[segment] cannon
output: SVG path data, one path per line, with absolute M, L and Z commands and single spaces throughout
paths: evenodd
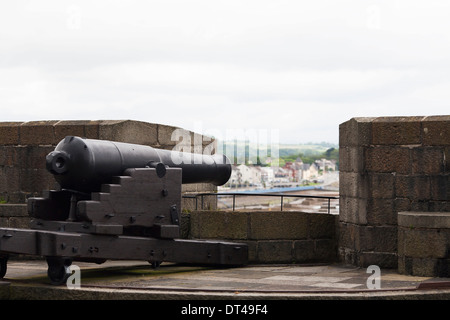
M 220 185 L 226 183 L 231 174 L 231 162 L 223 155 L 205 155 L 158 149 L 147 146 L 103 140 L 88 139 L 67 135 L 46 158 L 46 168 L 55 178 L 59 186 L 56 190 L 45 190 L 42 196 L 27 199 L 27 209 L 31 218 L 30 229 L 0 228 L 0 279 L 6 275 L 8 255 L 21 254 L 45 257 L 48 265 L 48 276 L 52 284 L 64 284 L 71 274 L 70 267 L 73 261 L 100 263 L 110 260 L 142 260 L 150 262 L 154 268 L 164 261 L 180 263 L 223 265 L 231 266 L 247 264 L 248 249 L 246 244 L 223 241 L 180 239 L 181 184 L 196 183 L 209 183 Z
M 206 155 L 158 149 L 147 146 L 102 140 L 84 139 L 77 137 L 69 136 L 64 139 L 56 146 L 55 150 L 49 153 L 46 158 L 46 169 L 53 174 L 62 188 L 89 192 L 98 191 L 102 184 L 109 182 L 112 177 L 121 175 L 125 169 L 152 167 L 156 169 L 158 174 L 162 175 L 166 167 L 182 169 L 182 183 L 211 183 L 215 185 L 222 185 L 227 182 L 231 174 L 231 167 L 228 159 L 223 155 Z

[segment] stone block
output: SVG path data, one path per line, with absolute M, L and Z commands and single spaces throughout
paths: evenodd
M 401 274 L 413 275 L 413 259 L 414 258 L 406 257 L 403 255 L 399 255 L 398 258 L 398 272 Z
M 198 210 L 198 208 L 196 208 L 196 203 L 194 198 L 184 198 L 183 196 L 181 203 L 182 208 L 182 212 L 186 212 L 187 213 Z
M 157 136 L 158 144 L 163 145 L 168 147 L 172 147 L 180 143 L 186 144 L 186 147 L 190 147 L 194 144 L 193 136 L 190 131 L 180 128 L 171 126 L 161 125 L 157 125 Z M 174 133 L 175 129 L 177 131 Z
M 197 191 L 201 193 L 208 193 L 215 192 L 217 189 L 217 187 L 210 183 L 200 183 L 198 184 L 197 185 Z M 215 198 L 217 198 L 216 196 Z
M 450 212 L 420 212 L 409 211 L 405 212 L 398 212 L 398 224 L 399 226 L 411 229 L 419 228 L 434 229 L 450 229 Z
M 368 196 L 369 189 L 367 175 L 361 173 L 355 172 L 339 172 L 339 193 L 344 196 L 364 198 Z
M 428 207 L 427 211 L 434 212 L 450 212 L 450 201 L 446 200 L 441 200 L 443 201 L 427 201 L 428 205 Z
M 431 209 L 430 201 L 426 200 L 412 200 L 411 203 L 410 210 L 413 211 L 435 211 Z
M 15 166 L 22 169 L 46 169 L 46 158 L 47 154 L 54 150 L 54 146 L 48 145 L 29 145 L 25 146 L 19 146 L 15 147 Z
M 59 121 L 54 125 L 55 135 L 56 140 L 59 141 L 63 139 L 67 136 L 78 136 L 83 138 L 98 139 L 99 137 L 99 132 L 98 128 L 101 121 L 93 120 L 95 121 L 83 120 L 72 120 L 68 121 Z
M 196 199 L 186 199 L 194 208 L 198 208 L 194 210 L 215 210 L 217 207 L 217 196 L 215 195 L 205 195 L 201 196 L 197 196 Z M 182 189 L 182 191 L 183 195 L 187 196 L 191 195 L 195 195 L 202 192 L 207 192 L 205 191 L 199 191 L 201 190 L 194 191 L 193 192 L 190 186 L 190 188 L 188 189 Z M 197 187 L 201 184 L 193 184 L 192 187 L 197 186 Z M 214 190 L 206 191 L 213 193 L 215 189 Z M 191 190 L 192 191 L 185 191 L 187 190 Z
M 339 173 L 346 172 L 357 172 L 362 173 L 365 167 L 364 158 L 364 147 L 349 146 L 339 148 Z
M 336 225 L 338 222 L 338 216 L 334 215 L 317 213 L 308 214 L 308 239 L 336 239 Z
M 183 184 L 182 187 L 182 192 L 185 193 L 191 193 L 195 194 L 198 193 L 198 188 L 199 184 Z
M 446 173 L 450 173 L 450 147 L 445 147 L 444 150 L 444 172 Z
M 297 240 L 293 242 L 294 247 L 293 250 L 293 258 L 295 262 L 300 263 L 311 262 L 319 260 L 315 251 L 315 241 L 313 240 Z
M 248 239 L 247 233 L 248 229 L 248 214 L 244 212 L 208 211 L 196 211 L 190 213 L 191 237 L 196 238 L 200 238 L 211 239 L 215 238 L 224 239 Z
M 164 146 L 165 149 L 193 153 L 209 155 L 216 153 L 224 153 L 223 150 L 218 150 L 218 146 L 217 142 L 214 138 L 180 128 L 167 126 L 158 125 L 158 141 L 159 145 Z
M 337 247 L 336 242 L 332 239 L 316 239 L 318 240 L 314 240 L 314 250 L 315 260 L 319 262 L 332 262 L 336 260 L 337 256 Z
M 0 122 L 0 145 L 15 145 L 19 144 L 19 126 L 23 123 L 19 122 Z
M 429 176 L 417 175 L 395 175 L 395 193 L 397 197 L 406 198 L 413 200 L 429 200 L 431 195 L 431 184 Z
M 267 240 L 265 241 L 258 241 L 257 250 L 257 258 L 260 263 L 293 263 L 293 241 L 287 240 Z
M 211 155 L 217 153 L 224 154 L 223 145 L 212 137 L 206 136 L 202 136 L 202 153 L 205 154 Z
M 12 217 L 10 218 L 9 219 L 9 228 L 13 228 L 28 229 L 30 228 L 30 217 Z
M 394 199 L 386 199 L 370 198 L 366 201 L 368 202 L 367 209 L 366 217 L 368 225 L 397 225 L 397 213 L 394 208 L 395 203 Z
M 21 204 L 25 203 L 28 196 L 30 196 L 28 193 L 20 191 L 14 191 L 10 192 L 2 193 L 2 195 L 1 196 L 5 198 L 1 199 L 3 198 L 0 198 L 1 200 L 5 200 L 8 202 L 6 203 L 17 204 Z
M 282 211 L 284 212 L 252 212 L 250 215 L 250 226 L 249 239 L 259 240 L 270 239 L 276 240 L 280 239 L 306 239 L 308 234 L 308 218 L 306 213 Z
M 395 178 L 392 173 L 368 173 L 369 197 L 372 198 L 383 198 L 392 199 L 395 195 L 394 184 Z
M 450 277 L 450 258 L 448 257 L 444 259 L 435 259 L 435 266 L 434 271 L 436 276 L 439 277 L 446 277 L 446 278 Z
M 354 146 L 360 147 L 363 146 L 369 146 L 372 142 L 372 121 L 377 118 L 367 117 L 357 117 L 349 120 L 339 125 L 339 147 Z
M 341 194 L 339 204 L 339 220 L 343 222 L 355 223 L 360 224 L 367 224 L 367 198 L 359 198 L 343 196 Z
M 0 217 L 29 217 L 27 210 L 27 205 L 25 204 L 0 204 Z
M 28 193 L 38 195 L 42 193 L 42 191 L 54 189 L 58 187 L 58 185 L 53 175 L 49 173 L 46 169 L 35 169 L 31 168 L 29 169 L 20 169 L 20 181 L 19 190 Z
M 355 250 L 348 248 L 343 247 L 339 247 L 338 250 L 338 260 L 343 263 L 346 264 L 354 265 L 358 266 L 359 264 L 357 253 Z
M 0 191 L 10 193 L 14 191 L 21 190 L 19 189 L 20 181 L 20 170 L 18 167 L 8 166 L 3 166 L 5 167 L 0 167 Z
M 400 227 L 399 232 L 403 235 L 398 239 L 402 241 L 399 245 L 400 249 L 399 254 L 409 257 L 422 258 L 447 258 L 447 245 L 448 247 L 447 238 L 447 232 L 437 229 L 428 229 L 424 230 L 420 229 Z
M 91 139 L 100 139 L 100 132 L 99 127 L 102 121 L 100 120 L 93 120 L 91 121 L 86 121 L 84 129 L 85 131 L 85 137 Z
M 436 174 L 443 173 L 445 169 L 445 165 L 444 152 L 443 148 L 431 147 L 416 147 L 411 150 L 412 170 L 412 174 Z
M 450 174 L 447 174 L 443 175 L 429 176 L 430 182 L 430 199 L 433 200 L 438 200 L 447 201 L 447 203 L 450 199 Z
M 410 149 L 405 147 L 380 146 L 378 147 L 371 147 L 366 149 L 365 158 L 366 169 L 370 172 L 386 173 L 390 173 L 409 174 L 411 170 L 410 155 Z
M 359 235 L 359 250 L 366 252 L 382 252 L 397 253 L 397 239 L 398 235 L 397 226 L 360 226 Z
M 339 238 L 339 248 L 347 248 L 356 252 L 375 252 L 396 253 L 397 247 L 397 226 L 365 226 L 353 224 L 340 223 Z
M 411 209 L 411 204 L 413 202 L 409 199 L 408 198 L 396 197 L 397 198 L 393 199 L 394 203 L 394 212 L 410 211 Z
M 251 263 L 260 263 L 260 261 L 258 259 L 258 251 L 257 253 L 258 247 L 258 241 L 249 241 L 247 240 L 243 242 L 246 243 L 248 247 L 248 262 Z
M 436 146 L 437 145 L 450 146 L 450 115 L 446 115 L 444 116 L 429 116 L 423 119 L 422 125 L 423 135 L 423 144 Z
M 54 145 L 58 142 L 55 137 L 54 126 L 58 121 L 54 120 L 50 121 L 33 121 L 22 123 L 19 128 L 20 136 L 20 145 Z
M 191 238 L 191 234 L 190 229 L 191 231 L 190 217 L 190 213 L 184 212 L 182 211 L 180 215 L 180 224 L 179 222 L 180 228 L 180 238 L 185 239 L 189 239 Z
M 340 226 L 339 233 L 339 247 L 344 248 L 349 248 L 352 250 L 359 250 L 360 244 L 359 246 L 360 234 L 360 226 L 356 224 L 350 223 L 342 223 L 342 222 L 338 225 Z
M 8 228 L 9 226 L 9 221 L 8 223 L 9 218 L 3 217 L 0 216 L 0 228 Z
M 17 165 L 18 161 L 17 156 L 17 147 L 13 146 L 4 145 L 0 145 L 0 166 L 13 166 Z
M 85 132 L 84 127 L 85 121 L 80 120 L 82 121 L 60 121 L 56 123 L 54 127 L 55 134 L 55 138 L 58 142 L 59 141 L 63 139 L 67 136 L 74 136 L 85 137 Z
M 386 252 L 361 252 L 357 254 L 357 265 L 361 267 L 366 268 L 371 265 L 376 265 L 381 268 L 392 269 L 396 269 L 398 266 L 398 258 L 396 253 Z
M 99 139 L 138 144 L 152 146 L 158 146 L 157 133 L 157 126 L 158 125 L 139 121 L 127 120 L 105 120 L 100 122 L 99 127 Z
M 412 145 L 421 143 L 421 120 L 425 117 L 380 117 L 373 120 L 372 125 L 372 143 L 375 145 Z
M 405 274 L 414 276 L 431 277 L 450 277 L 450 259 L 435 259 L 413 258 L 409 257 L 399 256 L 398 259 L 398 270 L 400 274 Z

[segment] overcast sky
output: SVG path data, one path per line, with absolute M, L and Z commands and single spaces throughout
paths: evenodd
M 171 0 L 149 1 L 15 1 L 0 4 L 0 95 L 1 121 L 130 119 L 177 126 L 191 130 L 199 128 L 224 132 L 229 129 L 279 130 L 280 142 L 338 142 L 338 125 L 354 117 L 371 116 L 450 115 L 450 1 L 401 1 L 327 0 L 303 1 L 225 0 L 175 1 Z

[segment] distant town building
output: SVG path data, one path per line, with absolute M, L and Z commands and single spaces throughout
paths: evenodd
M 332 171 L 336 171 L 336 162 L 335 160 L 321 159 L 320 160 L 316 160 L 315 163 L 316 165 L 319 169 L 320 170 L 324 172 Z
M 298 182 L 300 183 L 307 180 L 311 180 L 315 178 L 319 175 L 319 168 L 316 163 L 310 164 L 303 163 L 302 158 L 298 158 L 293 162 L 287 162 L 283 168 L 289 172 L 289 178 L 290 182 Z
M 231 188 L 244 187 L 269 187 L 274 184 L 293 183 L 303 184 L 314 180 L 319 177 L 319 172 L 324 168 L 328 171 L 335 170 L 336 166 L 335 162 L 323 159 L 318 162 L 317 161 L 311 164 L 303 163 L 300 157 L 293 162 L 288 162 L 282 167 L 265 167 L 241 164 L 241 165 L 232 165 L 232 174 L 226 186 Z
M 239 165 L 232 165 L 232 173 L 228 183 L 231 187 L 236 186 L 250 186 L 261 185 L 262 181 L 263 173 L 259 166 L 249 166 L 243 164 Z M 267 173 L 265 177 L 268 177 Z

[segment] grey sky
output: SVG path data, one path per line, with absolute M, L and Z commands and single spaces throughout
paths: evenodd
M 366 1 L 362 0 L 332 1 L 262 1 L 214 1 L 65 1 L 50 1 L 12 1 L 0 4 L 0 93 L 1 121 L 88 119 L 131 119 L 177 126 L 192 130 L 200 125 L 204 130 L 225 131 L 232 128 L 279 130 L 280 142 L 338 141 L 338 125 L 355 116 L 394 116 L 450 114 L 450 1 Z

